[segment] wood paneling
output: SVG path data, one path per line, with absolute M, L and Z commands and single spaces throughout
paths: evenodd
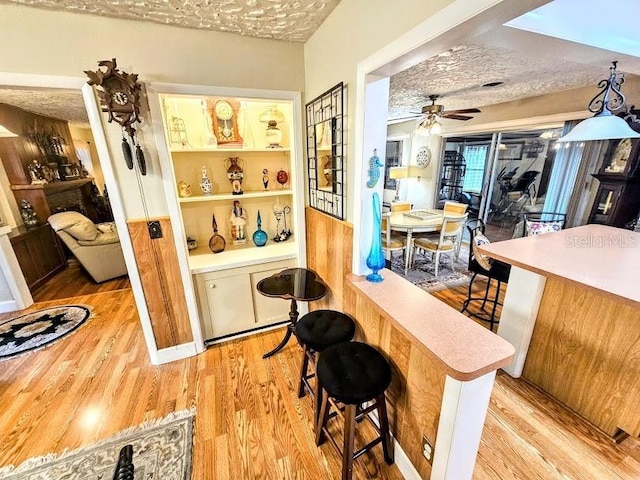
M 176 249 L 170 220 L 166 218 L 153 219 L 160 221 L 163 237 L 151 240 L 146 220 L 132 220 L 127 222 L 128 228 L 131 238 L 148 310 L 157 346 L 160 349 L 191 342 L 193 339 L 182 281 L 180 273 Z
M 342 295 L 344 290 L 345 275 L 351 271 L 353 243 L 353 226 L 349 223 L 338 220 L 308 206 L 305 211 L 306 219 L 307 266 L 318 274 L 329 287 L 329 293 L 323 299 L 313 303 L 312 309 L 328 308 L 341 311 L 343 303 Z
M 634 436 L 640 436 L 640 307 L 621 303 L 609 296 L 557 278 L 548 277 L 524 369 L 523 376 L 574 410 L 612 436 L 620 429 Z

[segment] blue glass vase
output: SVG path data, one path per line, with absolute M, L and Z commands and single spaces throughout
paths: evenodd
M 372 271 L 372 273 L 366 276 L 366 280 L 373 282 L 381 282 L 384 278 L 377 272 L 385 267 L 385 259 L 381 243 L 381 210 L 378 192 L 373 192 L 373 225 L 371 249 L 365 263 Z
M 254 232 L 252 239 L 254 243 L 257 247 L 261 247 L 266 245 L 268 239 L 268 235 L 261 228 L 261 218 L 260 213 L 258 210 L 257 219 L 257 224 L 258 230 Z

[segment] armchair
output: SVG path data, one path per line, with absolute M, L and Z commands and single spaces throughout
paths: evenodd
M 56 233 L 97 284 L 127 274 L 127 270 L 118 235 L 113 224 L 100 224 L 96 225 L 86 217 L 78 212 L 70 211 L 55 214 L 48 217 L 48 222 Z

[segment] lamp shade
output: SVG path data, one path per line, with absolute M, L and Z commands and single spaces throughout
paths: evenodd
M 2 125 L 0 123 L 0 138 L 18 137 L 19 136 Z
M 615 115 L 597 115 L 582 121 L 578 124 L 567 134 L 557 140 L 559 142 L 589 141 L 613 139 L 636 138 L 640 138 L 640 134 L 634 131 L 625 120 Z
M 273 121 L 277 123 L 280 123 L 284 121 L 284 115 L 277 105 L 273 104 L 267 106 L 263 113 L 259 117 L 259 121 L 264 123 L 268 123 Z
M 409 176 L 409 168 L 407 167 L 391 167 L 389 170 L 389 178 L 394 179 L 408 178 Z

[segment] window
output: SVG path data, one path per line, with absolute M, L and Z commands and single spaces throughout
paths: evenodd
M 489 144 L 481 144 L 477 145 L 464 145 L 463 153 L 466 163 L 466 170 L 463 185 L 463 192 L 481 193 L 484 175 L 486 159 L 488 154 Z

